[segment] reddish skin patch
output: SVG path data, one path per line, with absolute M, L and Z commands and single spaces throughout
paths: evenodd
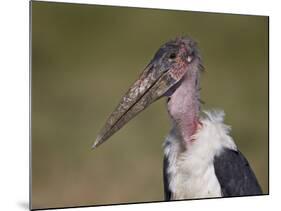
M 184 56 L 188 51 L 184 44 L 182 42 L 177 58 L 175 59 L 177 66 L 171 71 L 171 75 L 174 79 L 178 81 L 179 80 L 182 78 L 188 69 L 188 64 L 186 60 L 183 58 L 185 58 Z
M 192 136 L 202 127 L 202 123 L 199 120 L 199 110 L 198 91 L 194 84 L 197 79 L 197 74 L 189 74 L 189 77 L 183 77 L 190 69 L 188 61 L 187 63 L 188 48 L 185 43 L 181 43 L 181 47 L 177 57 L 175 63 L 176 64 L 173 69 L 170 73 L 173 78 L 177 81 L 184 79 L 181 84 L 173 94 L 170 99 L 168 106 L 168 110 L 170 115 L 174 121 L 182 137 L 185 145 L 188 149 L 188 145 L 194 142 L 195 140 Z
M 196 121 L 195 119 L 194 123 L 194 127 L 193 131 L 195 131 L 191 134 L 194 135 L 195 134 L 202 128 L 203 124 L 198 120 Z M 195 142 L 196 139 L 193 138 L 191 139 L 190 140 L 191 143 Z
M 176 59 L 177 65 L 177 67 L 171 71 L 171 76 L 177 81 L 181 79 L 184 75 L 186 72 L 187 68 L 187 64 L 184 62 L 179 58 Z
M 177 81 L 181 79 L 183 77 L 187 70 L 188 66 L 187 62 L 182 58 L 182 55 L 185 54 L 186 51 L 185 48 L 181 48 L 180 53 L 179 51 L 179 55 L 176 59 L 176 64 L 177 64 L 175 68 L 171 71 L 171 76 Z

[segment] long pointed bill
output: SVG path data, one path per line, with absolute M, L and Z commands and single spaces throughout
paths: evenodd
M 109 117 L 105 125 L 97 137 L 95 142 L 92 147 L 93 148 L 97 147 L 105 141 L 117 131 L 121 128 L 129 121 L 152 103 L 164 95 L 172 86 L 176 84 L 179 80 L 174 79 L 169 73 L 169 71 L 163 70 L 159 68 L 156 69 L 151 62 L 145 69 L 138 80 L 134 83 L 123 97 L 117 107 L 112 113 Z

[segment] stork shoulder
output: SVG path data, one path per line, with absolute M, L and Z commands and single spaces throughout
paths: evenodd
M 262 194 L 262 190 L 254 173 L 247 160 L 239 150 L 235 151 L 228 149 L 224 149 L 220 155 L 215 157 L 214 162 L 215 173 L 218 180 L 220 184 L 223 196 L 237 196 L 254 195 L 258 195 Z

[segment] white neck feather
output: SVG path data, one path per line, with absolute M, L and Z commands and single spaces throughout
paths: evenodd
M 213 112 L 205 112 L 206 116 L 203 118 L 199 118 L 202 125 L 192 137 L 194 141 L 186 148 L 182 146 L 183 142 L 176 126 L 171 131 L 164 144 L 164 152 L 166 157 L 168 158 L 169 164 L 168 172 L 171 176 L 169 187 L 171 190 L 173 199 L 203 198 L 210 197 L 217 197 L 221 196 L 221 189 L 214 172 L 213 160 L 215 155 L 219 155 L 224 148 L 236 150 L 236 146 L 233 140 L 229 135 L 230 127 L 223 123 L 224 117 L 224 111 L 215 111 Z

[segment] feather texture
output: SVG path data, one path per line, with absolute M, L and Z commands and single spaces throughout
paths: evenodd
M 202 198 L 219 197 L 229 195 L 232 191 L 229 182 L 231 182 L 231 178 L 228 174 L 237 175 L 248 175 L 249 179 L 255 178 L 250 168 L 238 168 L 239 165 L 249 166 L 246 160 L 237 149 L 237 148 L 233 140 L 229 134 L 230 130 L 230 127 L 224 124 L 224 111 L 214 110 L 216 111 L 206 111 L 204 117 L 200 118 L 201 126 L 192 137 L 193 141 L 185 147 L 179 131 L 179 130 L 175 124 L 173 128 L 164 143 L 164 176 L 165 198 L 167 200 Z M 239 157 L 225 155 L 226 151 L 235 152 L 239 154 Z M 241 182 L 241 185 L 246 185 L 246 186 L 241 189 L 248 189 L 247 185 L 252 185 L 253 183 Z M 230 164 L 236 161 L 241 163 L 235 166 Z M 246 191 L 241 191 L 237 195 L 246 193 Z M 252 193 L 259 193 L 259 191 L 249 191 Z M 242 173 L 238 171 L 243 171 Z

